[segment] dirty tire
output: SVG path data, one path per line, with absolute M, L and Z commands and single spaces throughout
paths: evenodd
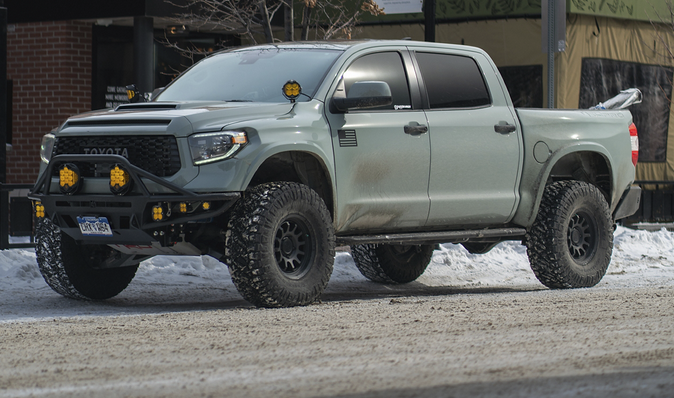
M 531 267 L 539 281 L 549 288 L 577 288 L 594 286 L 604 277 L 610 261 L 613 243 L 613 224 L 606 200 L 597 187 L 581 181 L 561 181 L 548 186 L 544 193 L 537 218 L 526 234 L 525 242 Z
M 426 269 L 431 259 L 435 245 L 400 245 L 378 244 L 351 245 L 351 253 L 357 267 L 365 277 L 375 282 L 384 283 L 407 283 L 416 280 Z
M 115 251 L 106 245 L 81 245 L 69 236 L 61 232 L 59 228 L 48 219 L 40 219 L 36 227 L 36 252 L 37 262 L 41 273 L 47 284 L 56 292 L 66 297 L 83 300 L 101 300 L 110 298 L 115 296 L 125 289 L 134 277 L 139 264 L 120 268 L 96 269 L 90 266 Z
M 259 307 L 285 307 L 307 305 L 318 299 L 324 290 L 332 273 L 335 251 L 335 239 L 331 216 L 323 201 L 316 192 L 302 184 L 289 182 L 276 182 L 259 185 L 246 192 L 233 210 L 225 240 L 225 255 L 223 260 L 229 267 L 232 280 L 240 293 L 246 300 Z

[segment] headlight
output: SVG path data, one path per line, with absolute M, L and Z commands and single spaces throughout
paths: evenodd
M 199 165 L 230 158 L 236 154 L 241 148 L 247 144 L 247 137 L 245 132 L 233 131 L 223 131 L 225 132 L 207 133 L 196 134 L 187 138 L 191 151 L 192 158 L 195 165 Z
M 48 164 L 51 158 L 54 145 L 55 141 L 55 136 L 52 134 L 45 134 L 42 139 L 40 152 L 41 160 Z

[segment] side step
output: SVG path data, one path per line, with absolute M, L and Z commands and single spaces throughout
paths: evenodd
M 375 243 L 379 243 L 409 245 L 444 243 L 459 243 L 471 240 L 518 240 L 524 237 L 526 230 L 522 228 L 498 228 L 494 229 L 469 230 L 453 231 L 429 232 L 392 234 L 370 235 L 336 236 L 336 244 L 340 246 Z

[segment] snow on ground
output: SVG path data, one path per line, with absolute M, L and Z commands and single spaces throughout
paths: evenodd
M 226 266 L 211 257 L 158 256 L 141 263 L 136 277 L 125 291 L 115 298 L 101 302 L 84 302 L 63 298 L 48 287 L 40 275 L 32 249 L 0 250 L 0 322 L 76 316 L 115 315 L 188 310 L 198 310 L 247 306 L 232 284 Z M 417 281 L 407 285 L 390 286 L 371 283 L 360 274 L 348 252 L 340 252 L 336 255 L 333 275 L 326 291 L 326 296 L 344 300 L 389 292 L 411 295 L 441 287 L 460 289 L 487 288 L 529 291 L 545 289 L 536 279 L 529 267 L 525 248 L 517 242 L 503 242 L 484 255 L 469 254 L 461 245 L 443 244 L 435 251 L 429 268 Z M 640 231 L 619 227 L 615 234 L 613 258 L 606 276 L 596 288 L 674 285 L 674 233 L 664 229 L 654 232 Z

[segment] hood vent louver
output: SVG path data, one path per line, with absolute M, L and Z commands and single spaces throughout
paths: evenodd
M 110 119 L 105 120 L 70 120 L 64 125 L 63 129 L 70 127 L 89 127 L 112 126 L 136 126 L 140 125 L 149 126 L 166 126 L 171 123 L 171 119 L 124 119 L 120 120 Z
M 178 104 L 162 103 L 135 103 L 133 104 L 123 104 L 118 106 L 115 110 L 117 112 L 121 111 L 138 110 L 172 110 L 178 108 Z

